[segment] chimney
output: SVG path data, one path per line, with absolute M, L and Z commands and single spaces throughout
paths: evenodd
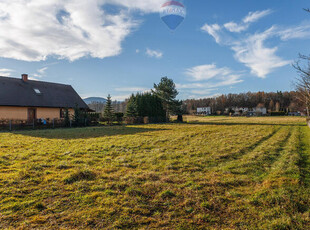
M 22 75 L 22 79 L 24 82 L 28 81 L 28 74 L 22 74 L 21 77 Z

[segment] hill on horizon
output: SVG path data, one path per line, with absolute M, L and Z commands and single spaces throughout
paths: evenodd
M 103 103 L 105 104 L 107 100 L 107 99 L 100 97 L 89 97 L 84 99 L 83 99 L 86 104 L 97 103 Z

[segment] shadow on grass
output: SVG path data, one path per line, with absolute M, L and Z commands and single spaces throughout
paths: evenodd
M 45 130 L 23 131 L 18 131 L 14 132 L 15 134 L 34 137 L 40 138 L 53 139 L 61 139 L 65 140 L 76 139 L 85 139 L 102 137 L 106 137 L 120 135 L 131 135 L 141 133 L 164 130 L 165 129 L 160 129 L 148 128 L 141 126 L 142 127 L 122 126 L 112 126 L 108 127 L 106 126 L 104 127 L 98 127 L 76 128 L 67 128 L 59 129 Z
M 300 159 L 297 165 L 300 169 L 300 176 L 301 174 L 300 182 L 304 184 L 309 188 L 310 188 L 310 143 L 309 145 L 310 132 L 306 127 L 304 130 L 300 130 L 299 141 L 299 151 Z
M 290 126 L 303 127 L 308 125 L 305 123 L 273 123 L 275 124 L 269 123 L 260 123 L 242 122 L 214 122 L 210 121 L 212 122 L 187 122 L 183 124 L 198 125 L 210 125 L 227 126 L 239 126 L 243 125 L 254 126 L 287 126 L 292 127 Z

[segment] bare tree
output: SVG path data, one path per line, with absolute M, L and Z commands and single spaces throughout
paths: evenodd
M 292 66 L 298 71 L 299 75 L 295 84 L 296 90 L 298 92 L 298 96 L 297 96 L 300 101 L 303 102 L 306 108 L 308 118 L 310 116 L 309 112 L 310 108 L 310 56 L 299 54 L 299 60 L 295 62 L 296 63 Z M 308 8 L 303 10 L 310 13 L 310 9 Z M 306 62 L 306 64 L 302 66 L 300 63 L 302 62 Z
M 298 71 L 299 75 L 297 79 L 295 85 L 297 93 L 298 92 L 297 96 L 300 101 L 305 104 L 308 118 L 310 115 L 309 113 L 310 109 L 310 57 L 304 55 L 300 55 L 299 61 L 295 62 L 296 63 L 292 66 Z M 306 65 L 301 66 L 303 65 L 299 64 L 303 61 L 307 62 L 306 63 Z

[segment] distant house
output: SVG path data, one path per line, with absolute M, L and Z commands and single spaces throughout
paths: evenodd
M 230 108 L 226 108 L 225 111 L 227 114 L 231 111 L 233 111 L 235 115 L 246 115 L 251 116 L 266 115 L 267 113 L 267 109 L 263 107 L 250 108 L 246 107 L 235 107 L 237 106 Z
M 263 107 L 255 107 L 257 108 L 253 108 L 253 110 L 257 115 L 261 114 L 262 115 L 266 115 L 267 113 L 267 108 Z
M 240 115 L 247 113 L 249 110 L 249 108 L 245 107 L 233 107 L 232 109 L 234 112 L 239 114 Z
M 197 114 L 211 115 L 212 114 L 211 107 L 198 107 L 197 110 Z
M 255 107 L 257 108 L 252 108 L 248 110 L 247 115 L 248 116 L 254 116 L 267 115 L 267 109 L 264 107 Z
M 77 107 L 82 110 L 88 110 L 89 108 L 73 88 L 69 85 L 30 80 L 28 78 L 28 74 L 23 74 L 21 79 L 5 77 L 0 77 L 0 119 L 23 120 L 33 121 L 35 119 L 58 119 L 63 118 L 65 109 L 68 108 L 71 115 L 73 112 L 73 108 Z

